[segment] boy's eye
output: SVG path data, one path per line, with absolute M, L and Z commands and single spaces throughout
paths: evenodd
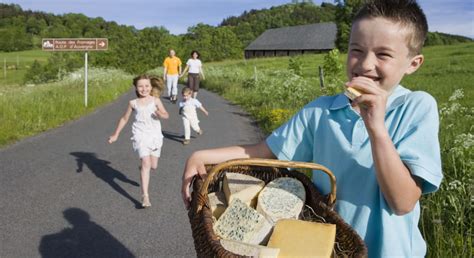
M 388 58 L 393 57 L 388 53 L 379 53 L 378 55 L 383 58 Z

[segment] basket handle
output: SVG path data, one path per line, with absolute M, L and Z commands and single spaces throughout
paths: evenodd
M 249 159 L 237 159 L 231 160 L 218 164 L 212 168 L 205 179 L 200 191 L 201 196 L 205 196 L 208 192 L 208 187 L 211 180 L 215 174 L 224 169 L 231 166 L 238 165 L 270 166 L 274 167 L 285 168 L 304 168 L 323 171 L 325 173 L 329 176 L 331 184 L 331 191 L 329 195 L 329 204 L 331 205 L 335 203 L 336 197 L 336 179 L 333 173 L 329 169 L 324 166 L 315 163 L 303 162 L 285 161 L 274 159 L 267 159 L 251 158 Z

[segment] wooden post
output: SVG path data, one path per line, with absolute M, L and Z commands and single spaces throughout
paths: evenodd
M 6 66 L 6 59 L 4 56 L 4 67 L 3 65 L 4 69 L 4 77 L 6 80 L 6 73 L 7 75 L 6 71 L 7 67 Z
M 16 70 L 20 69 L 19 68 L 19 57 L 17 54 L 16 58 L 17 56 L 16 61 L 17 61 Z
M 257 69 L 255 65 L 254 67 L 254 78 L 256 84 L 257 82 Z
M 319 72 L 320 86 L 323 90 L 324 87 L 324 72 L 322 67 L 320 65 L 319 67 Z

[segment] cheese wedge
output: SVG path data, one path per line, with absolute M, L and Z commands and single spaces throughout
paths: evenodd
M 335 241 L 336 227 L 334 224 L 327 224 L 289 219 L 283 219 L 278 221 L 269 240 L 267 247 L 276 248 L 280 249 L 279 257 L 321 257 L 330 258 L 332 253 Z
M 222 239 L 221 238 L 220 242 L 223 247 L 227 250 L 233 253 L 240 255 L 253 257 L 264 258 L 277 258 L 280 251 L 278 248 L 271 248 L 259 245 L 248 244 L 238 241 Z
M 298 218 L 301 212 L 305 202 L 306 194 L 304 186 L 299 180 L 288 177 L 281 177 L 269 182 L 260 193 L 258 197 L 257 211 L 264 216 L 270 223 L 275 224 L 278 220 L 288 218 Z
M 349 99 L 353 100 L 359 96 L 363 94 L 361 92 L 357 90 L 352 87 L 349 87 L 345 89 L 344 93 Z
M 213 226 L 214 232 L 220 237 L 224 239 L 234 240 L 252 244 L 259 244 L 265 240 L 267 240 L 272 227 L 272 225 L 260 214 L 254 209 L 247 205 L 239 199 L 235 198 Z
M 223 182 L 223 188 L 226 198 L 228 205 L 233 199 L 238 198 L 251 207 L 255 208 L 257 202 L 257 198 L 258 194 L 263 188 L 265 186 L 265 182 L 257 178 L 250 176 L 242 174 L 236 173 L 226 173 Z
M 217 219 L 218 219 L 225 210 L 227 206 L 225 200 L 225 194 L 222 192 L 213 192 L 208 194 L 210 208 L 213 216 Z

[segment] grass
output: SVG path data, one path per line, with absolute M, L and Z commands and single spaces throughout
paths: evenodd
M 84 85 L 83 76 L 83 70 L 79 70 L 71 74 L 62 81 L 51 83 L 25 86 L 23 85 L 18 85 L 6 87 L 0 86 L 0 146 L 4 146 L 19 140 L 25 137 L 31 136 L 62 124 L 66 122 L 77 118 L 92 111 L 96 108 L 104 104 L 112 101 L 125 92 L 130 89 L 131 80 L 131 76 L 119 70 L 107 69 L 89 68 L 89 90 L 88 107 L 84 107 L 84 96 L 83 89 Z
M 6 86 L 10 86 L 19 85 L 23 83 L 23 79 L 25 74 L 27 70 L 35 60 L 36 60 L 42 64 L 46 63 L 48 58 L 51 56 L 51 52 L 48 52 L 40 50 L 26 50 L 28 51 L 8 52 L 0 52 L 0 64 L 1 68 L 0 79 L 0 88 L 5 88 Z M 5 77 L 4 63 L 6 61 L 6 75 Z
M 472 209 L 474 202 L 474 191 L 472 171 L 474 171 L 474 94 L 473 86 L 474 76 L 474 43 L 465 43 L 456 45 L 428 47 L 424 49 L 425 63 L 415 74 L 405 77 L 401 84 L 412 90 L 423 90 L 433 95 L 438 102 L 440 114 L 440 140 L 444 179 L 437 193 L 423 196 L 421 200 L 422 212 L 419 226 L 428 245 L 427 257 L 473 257 Z M 298 76 L 288 69 L 290 58 L 286 57 L 218 62 L 205 64 L 206 80 L 202 82 L 203 87 L 216 92 L 247 110 L 257 121 L 267 134 L 283 123 L 305 104 L 315 98 L 324 94 L 319 85 L 318 66 L 323 66 L 324 55 L 308 55 L 300 57 L 302 61 L 302 76 Z M 341 54 L 340 59 L 342 63 L 346 56 Z M 339 80 L 345 81 L 344 75 Z

